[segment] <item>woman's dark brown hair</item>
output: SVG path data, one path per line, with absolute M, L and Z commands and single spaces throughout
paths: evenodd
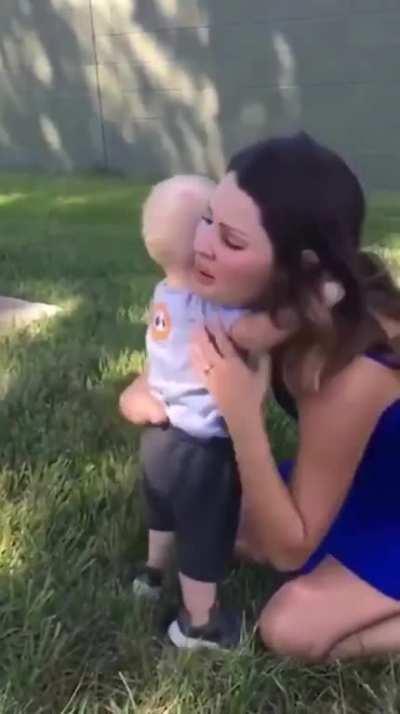
M 285 353 L 298 356 L 317 346 L 324 353 L 324 372 L 329 373 L 338 369 L 356 354 L 379 345 L 387 345 L 387 338 L 375 317 L 376 312 L 400 321 L 400 292 L 382 263 L 360 250 L 362 229 L 365 216 L 365 200 L 360 183 L 342 158 L 304 133 L 288 137 L 276 138 L 250 146 L 234 156 L 227 169 L 235 173 L 239 187 L 254 199 L 260 211 L 262 223 L 273 244 L 275 257 L 274 276 L 267 286 L 262 305 L 275 319 L 282 308 L 295 309 L 302 327 L 290 343 L 292 349 Z M 321 286 L 326 275 L 342 284 L 345 293 L 342 299 L 330 312 L 328 321 L 320 320 L 313 312 L 312 305 L 320 303 Z

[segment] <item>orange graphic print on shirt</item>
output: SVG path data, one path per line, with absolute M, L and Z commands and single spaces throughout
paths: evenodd
M 159 342 L 167 339 L 170 333 L 172 324 L 169 312 L 166 303 L 156 303 L 152 306 L 151 315 L 151 325 L 150 329 L 151 333 L 151 338 L 155 341 Z

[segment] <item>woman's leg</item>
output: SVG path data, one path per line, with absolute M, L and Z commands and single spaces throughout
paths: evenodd
M 400 652 L 400 613 L 363 629 L 349 636 L 338 642 L 328 654 L 328 660 L 333 660 L 384 654 L 392 654 Z
M 382 594 L 329 556 L 309 574 L 296 578 L 282 586 L 265 607 L 260 617 L 259 623 L 261 636 L 267 647 L 280 654 L 311 660 L 317 660 L 341 656 L 340 651 L 348 656 L 351 649 L 351 655 L 376 653 L 379 641 L 379 652 L 392 650 L 395 643 L 393 633 L 389 634 L 390 626 L 383 627 L 383 623 L 390 618 L 394 623 L 396 615 L 400 618 L 400 602 Z M 400 624 L 399 629 L 398 649 L 400 650 Z

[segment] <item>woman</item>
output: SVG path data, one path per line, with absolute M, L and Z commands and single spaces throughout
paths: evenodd
M 258 623 L 264 643 L 278 653 L 310 659 L 330 659 L 400 650 L 400 360 L 395 343 L 400 334 L 400 293 L 382 266 L 359 251 L 365 209 L 362 191 L 356 177 L 338 156 L 302 134 L 288 138 L 276 139 L 250 147 L 233 158 L 212 199 L 209 211 L 196 234 L 195 288 L 205 297 L 229 305 L 245 305 L 268 310 L 279 325 L 283 315 L 296 313 L 298 328 L 271 352 L 271 371 L 262 360 L 256 371 L 246 366 L 223 331 L 216 329 L 213 342 L 206 333 L 199 335 L 194 346 L 194 360 L 225 417 L 235 448 L 247 518 L 248 544 L 256 557 L 297 575 L 282 587 L 265 606 Z M 273 458 L 263 419 L 263 399 L 271 385 L 283 406 L 299 420 L 299 443 L 294 465 L 279 470 Z M 328 309 L 320 298 L 319 285 L 328 274 L 342 287 L 342 297 L 334 308 Z

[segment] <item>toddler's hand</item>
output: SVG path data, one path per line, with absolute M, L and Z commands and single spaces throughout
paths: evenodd
M 146 406 L 147 416 L 147 421 L 154 425 L 159 425 L 168 423 L 168 417 L 166 413 L 165 407 L 163 403 L 151 395 L 147 395 L 150 397 Z
M 151 394 L 147 386 L 145 379 L 141 376 L 125 389 L 121 395 L 119 401 L 119 408 L 121 413 L 127 420 L 136 425 L 155 424 L 153 425 L 168 423 L 168 418 L 163 403 Z

